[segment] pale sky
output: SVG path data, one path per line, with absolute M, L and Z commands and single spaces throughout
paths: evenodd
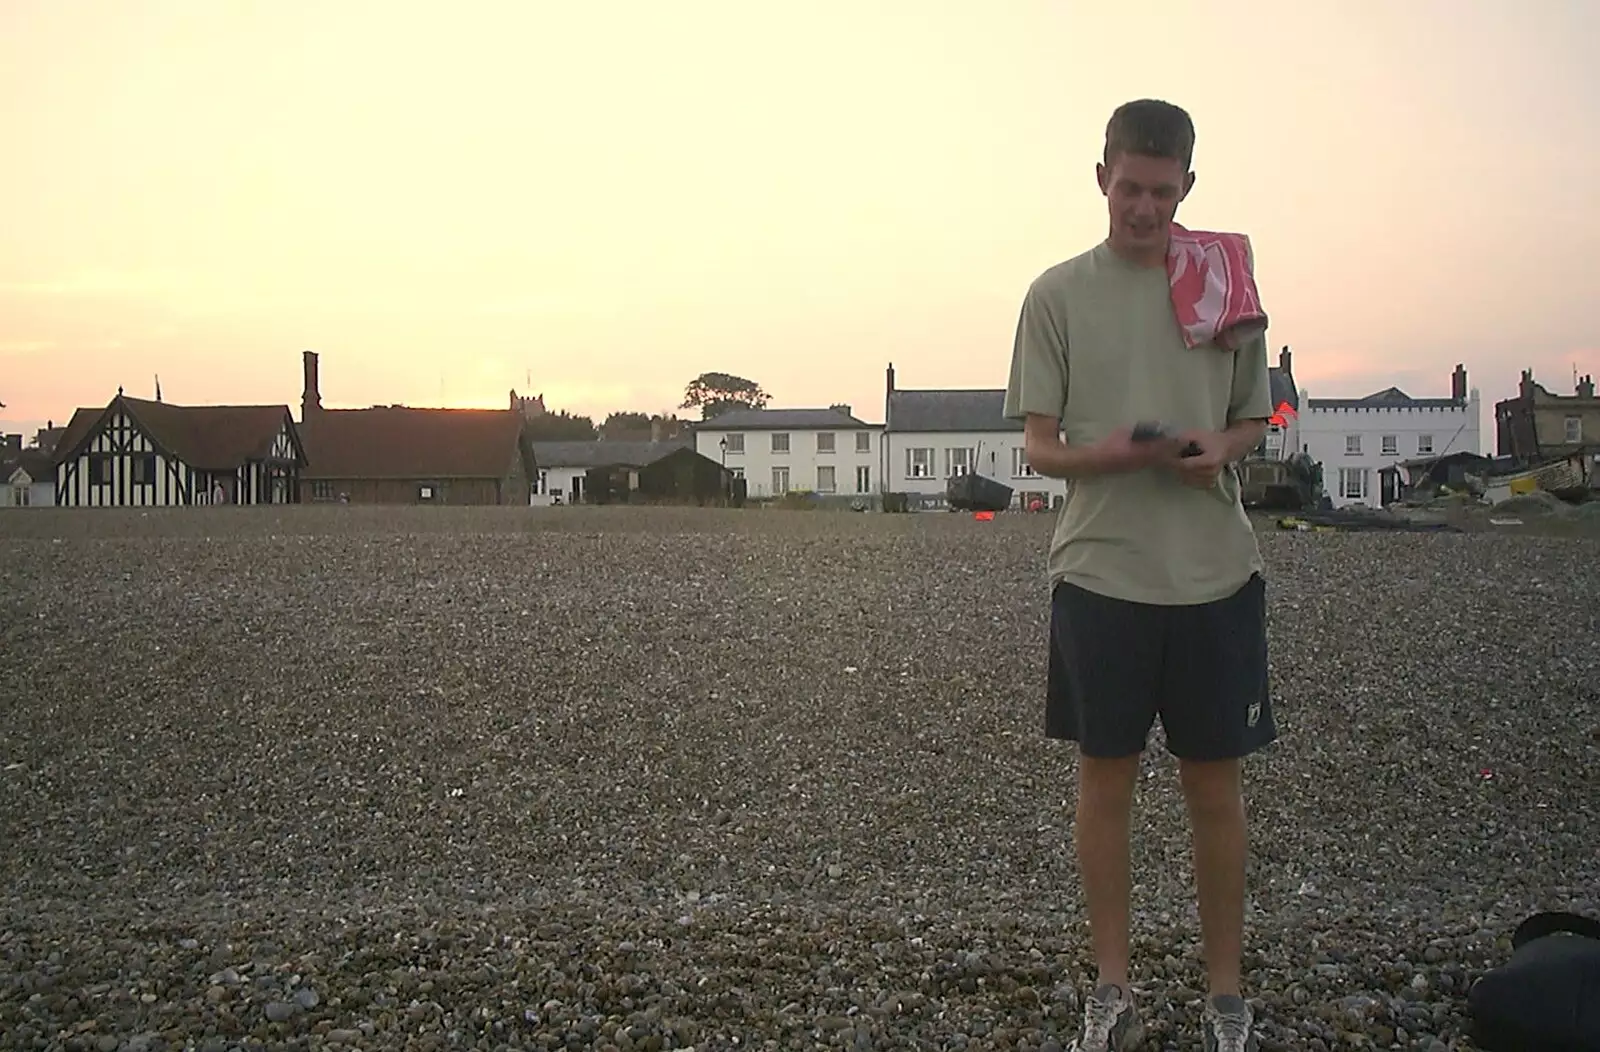
M 1314 395 L 1361 395 L 1394 383 L 1417 395 L 1445 395 L 1457 360 L 1490 406 L 1528 366 L 1551 388 L 1570 392 L 1572 371 L 1600 372 L 1595 266 L 1600 250 L 1600 81 L 1585 46 L 1600 38 L 1600 5 L 1580 0 L 1342 0 L 1335 4 L 1158 1 L 1136 9 L 1074 0 L 460 0 L 0 0 L 0 425 L 25 432 L 127 391 L 149 397 L 157 373 L 169 402 L 299 404 L 302 349 L 321 352 L 324 405 L 504 406 L 512 386 L 579 413 L 672 410 L 700 371 L 731 371 L 762 382 L 778 407 L 851 403 L 862 418 L 881 422 L 885 363 L 905 387 L 1003 386 L 1020 297 L 1035 274 L 1103 238 L 1107 213 L 1093 176 L 1109 111 L 1131 97 L 1158 96 L 1187 107 L 1197 123 L 1196 188 L 1178 216 L 1188 226 L 1250 233 L 1273 346 L 1292 345 L 1298 382 Z

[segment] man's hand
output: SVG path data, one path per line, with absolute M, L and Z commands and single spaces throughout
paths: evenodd
M 1262 429 L 1253 421 L 1239 423 L 1222 432 L 1199 430 L 1184 432 L 1177 437 L 1179 445 L 1190 449 L 1190 455 L 1179 457 L 1171 466 L 1184 484 L 1200 489 L 1208 489 L 1215 485 L 1222 470 L 1230 464 L 1242 458 L 1259 440 Z
M 1134 439 L 1134 428 L 1126 427 L 1110 433 L 1091 447 L 1091 452 L 1102 474 L 1131 473 L 1175 461 L 1184 445 L 1184 438 L 1163 434 L 1143 440 Z

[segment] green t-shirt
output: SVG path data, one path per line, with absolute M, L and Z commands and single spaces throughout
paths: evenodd
M 1092 444 L 1119 428 L 1150 420 L 1177 430 L 1224 430 L 1233 420 L 1269 417 L 1273 411 L 1264 334 L 1232 353 L 1215 345 L 1188 348 L 1171 305 L 1165 267 L 1142 267 L 1123 260 L 1105 243 L 1045 271 L 1031 284 L 1021 310 L 1005 402 L 1006 417 L 1023 420 L 1030 412 L 1060 418 L 1067 444 Z M 1181 605 L 1207 602 L 1229 596 L 1263 567 L 1254 531 L 1242 505 L 1239 474 L 1229 467 L 1209 491 L 1188 487 L 1165 469 L 1071 480 L 1051 544 L 1047 567 L 1051 585 L 1065 581 L 1111 597 L 1152 604 Z

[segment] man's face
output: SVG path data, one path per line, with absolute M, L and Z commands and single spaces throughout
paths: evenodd
M 1097 178 L 1108 201 L 1112 240 L 1126 251 L 1164 251 L 1169 228 L 1178 206 L 1192 187 L 1194 176 L 1177 160 L 1124 152 L 1114 157 L 1112 166 L 1097 165 Z

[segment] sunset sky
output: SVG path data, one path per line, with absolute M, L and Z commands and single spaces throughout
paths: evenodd
M 301 350 L 320 351 L 324 405 L 504 406 L 511 387 L 580 413 L 673 410 L 698 372 L 726 370 L 760 381 L 780 407 L 849 402 L 864 419 L 881 422 L 884 364 L 894 361 L 901 386 L 1003 386 L 1020 297 L 1037 272 L 1103 238 L 1106 210 L 1093 176 L 1109 111 L 1131 97 L 1158 96 L 1187 107 L 1198 125 L 1197 184 L 1179 220 L 1252 235 L 1273 346 L 1292 345 L 1298 381 L 1314 395 L 1359 395 L 1394 383 L 1417 395 L 1447 395 L 1451 368 L 1461 360 L 1487 404 L 1510 394 L 1523 367 L 1553 389 L 1570 392 L 1573 370 L 1599 373 L 1600 87 L 1588 49 L 1600 36 L 1600 3 L 1439 0 L 1114 5 L 1063 0 L 461 0 L 0 0 L 0 424 L 25 433 L 126 390 L 182 403 L 290 403 L 298 416 Z

